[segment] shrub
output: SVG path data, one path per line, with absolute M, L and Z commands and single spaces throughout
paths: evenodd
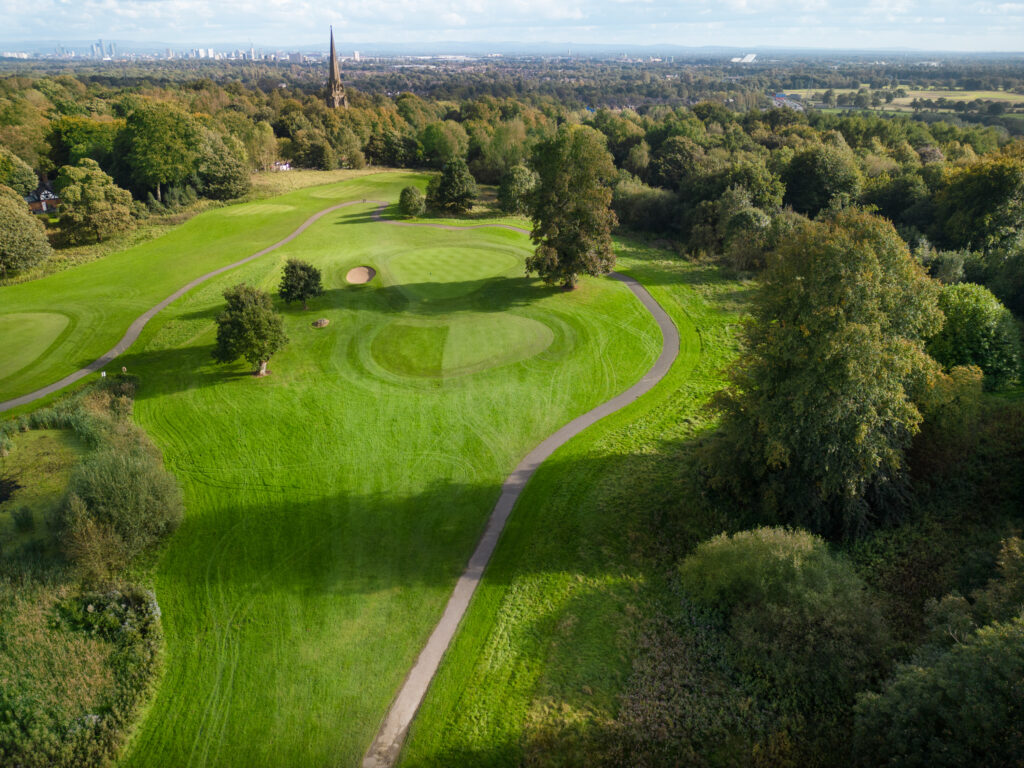
M 972 765 L 1016 767 L 1024 763 L 1024 645 L 1024 616 L 1002 623 L 996 623 L 980 629 L 942 655 L 933 665 L 904 665 L 881 693 L 865 693 L 856 706 L 855 751 L 858 762 L 866 767 L 897 766 L 904 768 L 939 768 Z
M 24 533 L 32 531 L 35 525 L 35 519 L 32 510 L 26 506 L 18 509 L 12 515 L 14 524 L 17 531 Z
M 0 670 L 5 683 L 0 689 L 0 765 L 24 768 L 98 768 L 111 764 L 124 740 L 125 730 L 138 711 L 158 667 L 161 638 L 160 612 L 152 593 L 136 587 L 126 586 L 102 592 L 88 592 L 65 597 L 45 612 L 50 618 L 46 625 L 36 626 L 30 636 L 7 636 L 23 665 Z M 104 666 L 111 676 L 100 694 L 102 705 L 82 711 L 82 701 L 61 699 L 56 701 L 35 678 L 44 670 L 53 674 L 46 661 L 59 663 L 60 654 L 75 648 L 81 654 L 82 643 L 87 643 L 97 652 L 106 654 Z M 40 654 L 45 658 L 38 669 L 32 669 L 31 659 Z M 0 583 L 0 595 L 7 598 L 8 585 Z M 80 659 L 71 659 L 72 671 Z
M 424 212 L 426 208 L 426 199 L 423 192 L 417 187 L 413 186 L 407 186 L 401 191 L 399 203 L 399 209 L 402 216 L 413 217 L 421 216 Z
M 977 365 L 985 374 L 987 387 L 998 387 L 1010 382 L 1017 377 L 1021 360 L 1019 331 L 1011 314 L 986 287 L 968 283 L 945 285 L 939 296 L 939 306 L 945 316 L 945 322 L 940 332 L 929 341 L 927 351 L 947 369 L 962 365 Z
M 115 566 L 118 559 L 114 556 L 120 548 L 126 562 L 175 530 L 180 522 L 183 508 L 179 489 L 173 477 L 163 469 L 157 457 L 138 448 L 121 449 L 104 447 L 99 449 L 79 465 L 73 473 L 69 485 L 69 495 L 59 522 L 62 543 L 69 556 L 77 554 L 86 557 L 90 565 L 107 563 Z
M 651 187 L 632 179 L 623 179 L 615 186 L 612 199 L 612 208 L 622 226 L 642 231 L 665 233 L 675 228 L 677 224 L 679 202 L 676 194 L 668 190 Z
M 732 664 L 785 708 L 823 722 L 822 717 L 846 712 L 857 694 L 880 676 L 886 665 L 888 636 L 878 609 L 849 562 L 833 555 L 823 540 L 807 532 L 776 528 L 759 528 L 730 536 L 723 534 L 702 544 L 679 565 L 683 591 L 694 604 L 721 617 L 730 637 Z

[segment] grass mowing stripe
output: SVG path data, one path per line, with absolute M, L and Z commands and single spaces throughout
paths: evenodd
M 485 229 L 463 232 L 381 225 L 365 212 L 349 209 L 326 216 L 289 246 L 196 288 L 162 313 L 124 359 L 141 380 L 135 412 L 182 483 L 189 511 L 157 567 L 156 589 L 164 611 L 168 672 L 126 758 L 124 766 L 237 766 L 356 765 L 437 618 L 496 501 L 502 480 L 527 450 L 568 420 L 628 387 L 650 366 L 660 342 L 652 320 L 624 287 L 612 281 L 587 279 L 571 294 L 510 273 L 492 277 L 470 291 L 427 301 L 410 298 L 387 269 L 391 259 L 422 249 L 512 249 L 521 264 L 531 247 L 525 234 Z M 535 357 L 455 377 L 396 376 L 373 360 L 372 339 L 391 323 L 510 312 L 550 327 L 554 342 Z M 308 259 L 324 272 L 326 292 L 305 311 L 282 307 L 291 344 L 271 362 L 272 376 L 255 381 L 244 364 L 219 368 L 212 363 L 213 323 L 225 285 L 242 280 L 273 289 L 287 257 Z M 358 264 L 378 268 L 378 278 L 368 286 L 349 286 L 343 275 Z M 317 316 L 331 320 L 325 329 L 309 327 Z M 440 279 L 459 284 L 463 276 L 451 272 Z M 398 174 L 392 200 L 405 180 Z
M 422 178 L 410 173 L 383 173 L 329 186 L 337 198 L 315 197 L 325 188 L 313 187 L 293 192 L 273 200 L 289 210 L 255 216 L 236 215 L 253 206 L 265 206 L 265 202 L 249 203 L 212 210 L 196 216 L 165 235 L 122 252 L 30 282 L 0 287 L 0 303 L 5 313 L 44 312 L 59 311 L 72 319 L 74 330 L 27 369 L 0 381 L 0 402 L 10 400 L 58 380 L 91 363 L 115 345 L 135 318 L 195 277 L 245 257 L 283 238 L 312 214 L 329 206 L 332 200 L 341 201 L 376 197 L 389 199 L 397 195 L 403 186 Z M 0 347 L 6 346 L 11 334 L 0 327 Z
M 698 541 L 713 525 L 685 506 L 686 490 L 679 477 L 678 462 L 692 436 L 709 420 L 703 408 L 708 396 L 724 384 L 722 371 L 733 352 L 737 311 L 744 299 L 746 287 L 724 280 L 715 269 L 689 264 L 620 239 L 616 245 L 621 267 L 642 281 L 681 329 L 680 354 L 666 379 L 641 401 L 602 421 L 561 448 L 541 467 L 521 497 L 459 631 L 412 726 L 399 763 L 404 766 L 520 766 L 558 755 L 568 764 L 587 764 L 613 719 L 630 670 L 631 651 L 641 604 L 664 591 L 659 566 L 643 554 L 653 549 L 651 523 L 660 514 L 676 520 Z

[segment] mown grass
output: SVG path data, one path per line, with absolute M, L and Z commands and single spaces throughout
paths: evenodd
M 735 327 L 748 287 L 724 278 L 717 269 L 676 260 L 632 242 L 618 242 L 619 268 L 643 282 L 676 322 L 681 334 L 680 356 L 667 376 L 649 395 L 573 439 L 538 470 L 517 505 L 467 615 L 411 729 L 400 763 L 405 766 L 447 766 L 596 765 L 630 677 L 643 615 L 657 614 L 649 606 L 673 600 L 662 571 L 679 553 L 720 529 L 720 521 L 707 515 L 690 486 L 683 468 L 694 437 L 710 423 L 704 407 L 710 394 L 724 385 L 723 370 L 735 350 Z
M 344 184 L 307 188 L 276 198 L 271 212 L 260 202 L 224 207 L 201 214 L 161 237 L 80 266 L 27 283 L 0 287 L 0 318 L 8 314 L 48 312 L 64 314 L 69 320 L 69 327 L 57 343 L 46 349 L 38 349 L 40 355 L 0 379 L 0 402 L 21 395 L 59 379 L 98 358 L 119 340 L 133 319 L 197 276 L 252 254 L 288 235 L 313 213 L 345 200 L 368 198 L 395 198 L 402 187 L 418 178 L 412 174 L 391 173 L 361 176 Z M 0 347 L 8 348 L 19 323 L 0 324 Z
M 195 290 L 164 312 L 121 362 L 141 379 L 134 411 L 182 485 L 188 513 L 157 567 L 154 584 L 163 610 L 168 655 L 163 683 L 123 762 L 128 766 L 270 766 L 357 765 L 437 618 L 480 533 L 505 476 L 530 448 L 568 420 L 629 386 L 650 366 L 661 344 L 655 323 L 623 285 L 608 279 L 587 279 L 572 293 L 550 288 L 522 274 L 529 243 L 525 235 L 496 228 L 461 232 L 391 226 L 373 221 L 369 204 L 329 214 L 290 245 Z M 218 368 L 209 357 L 223 288 L 243 279 L 273 291 L 290 256 L 309 260 L 323 271 L 326 290 L 307 310 L 283 308 L 290 345 L 270 362 L 271 376 L 255 380 L 244 363 Z M 312 193 L 320 200 L 395 198 L 411 178 L 395 173 L 276 199 L 273 204 L 306 205 Z M 453 376 L 387 364 L 374 344 L 397 327 L 435 328 L 432 341 L 409 340 L 404 353 Z M 434 272 L 421 263 L 398 282 L 402 261 L 455 249 L 473 249 L 484 265 L 457 260 Z M 356 265 L 374 266 L 379 276 L 367 286 L 348 286 L 343 276 Z M 216 250 L 227 225 L 219 216 L 211 221 L 208 248 Z M 463 327 L 473 317 L 504 330 L 484 335 Z M 254 215 L 248 227 L 265 230 L 268 225 Z M 331 320 L 325 329 L 310 327 L 319 316 Z M 542 327 L 543 346 L 530 330 Z

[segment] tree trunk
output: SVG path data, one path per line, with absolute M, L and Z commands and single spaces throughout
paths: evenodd
M 260 377 L 267 375 L 267 369 L 268 361 L 260 361 L 259 370 L 256 375 Z
M 577 280 L 577 275 L 574 273 L 567 275 L 564 281 L 563 286 L 565 290 L 574 290 L 576 286 Z
M 308 310 L 307 300 L 304 297 L 303 302 L 303 310 Z
M 157 198 L 158 202 L 162 203 L 161 188 L 161 184 L 158 182 L 156 186 Z

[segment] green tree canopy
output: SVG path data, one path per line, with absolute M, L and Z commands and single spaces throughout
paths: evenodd
M 47 259 L 52 253 L 43 224 L 32 215 L 22 196 L 9 187 L 0 185 L 0 278 L 5 278 L 10 271 L 23 270 L 36 265 Z
M 939 297 L 939 306 L 946 318 L 941 331 L 928 342 L 928 352 L 947 369 L 960 365 L 976 365 L 985 372 L 987 386 L 996 387 L 1012 381 L 1018 374 L 1021 362 L 1020 333 L 1012 315 L 988 289 L 980 285 L 961 283 L 943 287 Z
M 861 178 L 855 157 L 848 147 L 831 144 L 817 144 L 798 152 L 789 164 L 783 176 L 786 188 L 784 201 L 798 211 L 812 216 L 828 206 L 835 197 L 850 199 L 856 197 L 861 188 Z
M 424 213 L 426 206 L 426 201 L 424 193 L 417 187 L 413 186 L 407 186 L 400 192 L 399 209 L 402 215 L 409 217 L 415 217 L 420 216 Z
M 988 249 L 1020 243 L 1024 226 L 1024 159 L 1008 156 L 984 158 L 970 166 L 951 171 L 945 187 L 937 196 L 937 220 L 948 245 L 954 248 Z
M 580 273 L 595 275 L 606 274 L 614 268 L 615 258 L 611 243 L 611 230 L 617 220 L 610 207 L 612 196 L 611 184 L 616 179 L 616 170 L 603 135 L 593 128 L 565 124 L 552 139 L 539 143 L 534 156 L 534 163 L 538 178 L 538 186 L 532 198 L 532 240 L 537 247 L 526 263 L 527 271 L 537 271 L 546 283 L 559 283 L 573 288 Z
M 216 317 L 217 331 L 216 344 L 212 354 L 215 361 L 222 363 L 230 363 L 241 357 L 257 368 L 257 375 L 262 376 L 266 374 L 267 364 L 274 353 L 280 350 L 288 341 L 283 329 L 282 319 L 274 310 L 270 296 L 261 290 L 243 283 L 225 290 L 226 309 Z
M 884 502 L 903 487 L 904 452 L 922 420 L 914 397 L 936 365 L 924 352 L 924 339 L 937 333 L 943 319 L 937 304 L 938 285 L 928 278 L 888 221 L 851 209 L 821 221 L 797 223 L 771 255 L 753 304 L 752 317 L 744 331 L 745 351 L 733 370 L 732 383 L 716 400 L 723 413 L 723 425 L 707 456 L 709 486 L 761 507 L 763 514 L 831 536 L 860 534 L 888 509 Z
M 60 215 L 61 235 L 69 243 L 81 243 L 93 238 L 98 242 L 133 226 L 130 193 L 116 186 L 112 178 L 101 170 L 97 162 L 86 157 L 73 166 L 62 166 L 54 184 L 60 198 Z
M 1024 615 L 981 628 L 940 656 L 935 663 L 924 665 L 909 664 L 902 667 L 881 693 L 864 693 L 857 704 L 854 748 L 859 764 L 873 768 L 958 768 L 971 765 L 983 765 L 995 768 L 1015 768 L 1024 762 Z
M 439 177 L 435 177 L 437 181 L 428 186 L 427 199 L 428 204 L 450 213 L 461 213 L 470 210 L 474 204 L 478 194 L 476 182 L 471 174 L 465 161 L 461 158 L 456 157 L 446 163 Z
M 289 304 L 294 301 L 301 301 L 304 309 L 308 309 L 307 303 L 309 299 L 319 295 L 323 292 L 321 271 L 308 263 L 297 259 L 289 259 L 285 266 L 279 289 L 279 294 L 282 300 Z
M 693 604 L 724 619 L 731 645 L 730 656 L 739 670 L 770 687 L 770 697 L 807 715 L 843 711 L 853 704 L 855 694 L 880 676 L 886 665 L 888 634 L 878 608 L 849 562 L 832 554 L 823 540 L 805 531 L 776 528 L 759 528 L 730 535 L 723 534 L 703 543 L 679 565 L 682 591 Z
M 535 190 L 538 183 L 538 175 L 524 165 L 514 165 L 502 177 L 498 190 L 498 197 L 499 205 L 504 212 L 525 215 L 529 213 L 531 196 Z
M 217 200 L 226 200 L 240 197 L 248 193 L 251 188 L 249 172 L 244 159 L 245 152 L 240 142 L 230 136 L 222 136 L 210 130 L 204 130 L 197 163 L 197 170 L 200 183 L 200 190 L 204 196 Z
M 175 106 L 160 103 L 142 105 L 128 116 L 121 142 L 133 180 L 145 189 L 155 189 L 158 200 L 162 201 L 162 186 L 179 184 L 188 178 L 195 169 L 200 143 L 200 135 L 195 123 L 189 115 Z
M 26 196 L 33 192 L 39 184 L 39 180 L 32 168 L 19 157 L 5 147 L 0 146 L 0 184 L 9 187 L 22 196 Z

